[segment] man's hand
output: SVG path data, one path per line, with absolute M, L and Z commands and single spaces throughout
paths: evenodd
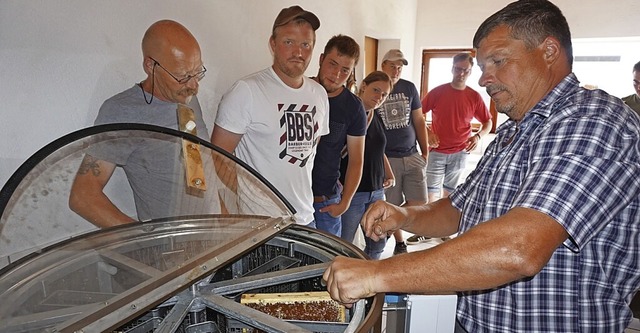
M 391 177 L 393 178 L 386 178 L 383 183 L 383 189 L 387 189 L 395 186 L 396 183 L 395 178 Z
M 349 207 L 350 203 L 345 203 L 342 199 L 339 203 L 326 206 L 319 209 L 319 212 L 324 213 L 330 213 L 328 214 L 335 218 L 341 216 Z
M 476 134 L 468 138 L 466 142 L 466 146 L 465 150 L 466 152 L 470 152 L 474 150 L 478 145 L 481 139 L 479 135 Z
M 381 200 L 372 204 L 362 217 L 361 224 L 365 233 L 365 235 L 375 241 L 385 238 L 392 234 L 406 224 L 407 217 L 405 208 L 399 207 Z
M 322 278 L 327 284 L 327 290 L 333 299 L 345 305 L 346 307 L 351 308 L 355 302 L 363 298 L 371 297 L 377 293 L 375 284 L 376 275 L 375 273 L 379 265 L 379 261 L 357 259 L 338 256 L 334 260 L 324 273 Z
M 439 145 L 439 140 L 440 142 L 438 135 L 434 132 L 428 127 L 427 126 L 427 131 L 428 137 L 427 135 L 428 142 L 428 146 L 431 148 L 437 148 Z

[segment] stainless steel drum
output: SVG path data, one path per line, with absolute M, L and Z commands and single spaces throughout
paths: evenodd
M 0 268 L 0 332 L 198 332 L 368 332 L 380 321 L 383 294 L 361 301 L 347 311 L 345 323 L 278 319 L 239 303 L 241 295 L 249 293 L 281 293 L 325 291 L 320 277 L 331 259 L 339 255 L 364 258 L 364 254 L 351 244 L 317 230 L 295 225 L 292 208 L 271 185 L 242 162 L 189 134 L 152 126 L 115 124 L 100 126 L 78 131 L 53 142 L 32 156 L 10 179 L 0 193 Z M 174 190 L 167 192 L 170 215 L 107 229 L 98 229 L 69 209 L 69 192 L 82 157 L 100 150 L 140 145 L 140 141 L 150 142 L 158 152 L 176 158 Z M 185 162 L 182 148 L 196 144 L 202 157 L 206 191 L 194 191 L 185 185 Z M 123 212 L 135 216 L 135 208 L 126 177 L 115 175 L 105 191 Z

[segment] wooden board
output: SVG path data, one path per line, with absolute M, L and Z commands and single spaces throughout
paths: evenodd
M 200 150 L 200 146 L 197 144 L 186 140 L 182 140 L 182 146 L 183 158 L 185 169 L 187 187 L 192 189 L 202 191 L 206 191 L 206 182 L 204 174 L 202 160 Z M 185 132 L 195 135 L 197 134 L 195 119 L 192 109 L 182 104 L 178 104 L 177 111 L 179 130 Z

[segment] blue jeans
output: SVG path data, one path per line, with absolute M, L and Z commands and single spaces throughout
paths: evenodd
M 316 228 L 318 229 L 334 235 L 340 237 L 342 232 L 342 227 L 341 216 L 335 217 L 326 212 L 323 213 L 319 212 L 319 209 L 333 204 L 338 204 L 341 200 L 341 194 L 337 194 L 322 202 L 314 203 L 314 219 L 316 224 Z
M 454 191 L 459 182 L 460 177 L 465 169 L 469 153 L 463 150 L 459 152 L 450 154 L 446 154 L 433 151 L 429 152 L 428 162 L 426 170 L 427 180 L 427 188 L 429 193 L 441 193 L 442 188 L 449 193 Z
M 342 238 L 349 242 L 353 242 L 354 237 L 363 215 L 368 207 L 373 203 L 379 200 L 384 200 L 384 190 L 382 189 L 370 192 L 356 192 L 347 211 L 342 216 Z M 365 244 L 366 244 L 364 252 L 373 259 L 379 259 L 386 245 L 386 238 L 380 240 L 376 242 L 365 236 Z

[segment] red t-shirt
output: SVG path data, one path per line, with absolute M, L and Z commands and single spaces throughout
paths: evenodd
M 434 151 L 449 154 L 461 151 L 466 148 L 466 140 L 471 136 L 471 122 L 473 118 L 483 123 L 491 119 L 491 115 L 480 94 L 467 86 L 464 90 L 457 90 L 448 83 L 432 89 L 422 101 L 422 109 L 423 113 L 432 112 L 432 121 L 431 128 L 438 136 L 440 140 L 439 146 L 431 149 Z

